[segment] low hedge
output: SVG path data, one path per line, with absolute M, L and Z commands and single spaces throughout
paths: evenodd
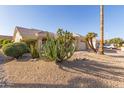
M 7 44 L 10 43 L 12 43 L 12 40 L 6 39 L 0 39 L 0 47 L 2 47 Z
M 21 42 L 22 43 L 10 43 L 3 46 L 2 49 L 5 55 L 10 56 L 16 58 L 20 57 L 21 56 L 25 53 L 28 53 L 29 51 L 29 49 L 26 44 Z

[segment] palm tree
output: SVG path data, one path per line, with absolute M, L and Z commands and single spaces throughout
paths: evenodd
M 93 38 L 97 37 L 97 34 L 93 32 L 89 32 L 86 36 L 86 38 L 85 38 L 88 45 L 96 54 L 97 52 L 97 51 L 94 47 L 93 42 Z
M 103 48 L 104 42 L 104 6 L 102 4 L 100 7 L 100 43 L 99 52 L 97 53 L 101 54 L 104 54 L 104 46 Z

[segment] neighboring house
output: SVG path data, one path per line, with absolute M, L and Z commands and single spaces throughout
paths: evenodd
M 73 35 L 75 38 L 75 42 L 76 50 L 80 51 L 89 49 L 89 45 L 88 47 L 87 43 L 85 39 L 85 36 L 81 36 L 83 35 L 73 33 Z M 92 39 L 92 40 L 94 48 L 96 49 L 97 47 L 97 41 L 95 37 Z
M 0 35 L 0 39 L 5 39 L 12 40 L 12 36 L 10 36 Z

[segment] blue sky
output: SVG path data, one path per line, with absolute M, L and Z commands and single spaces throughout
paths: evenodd
M 100 24 L 99 20 L 100 13 L 99 15 L 100 9 L 100 8 L 101 7 L 93 5 L 95 6 L 88 5 L 90 6 L 83 5 L 81 6 L 46 6 L 40 5 L 42 6 L 0 6 L 0 34 L 5 35 L 13 35 L 15 26 L 20 26 L 29 28 L 33 28 L 50 31 L 52 32 L 56 32 L 58 28 L 62 28 L 65 30 L 69 30 L 67 31 L 78 33 L 82 35 L 86 35 L 89 32 L 94 32 L 98 33 L 98 37 L 99 39 L 99 34 L 100 28 L 99 24 Z M 104 9 L 105 17 L 105 39 L 107 39 L 115 37 L 119 37 L 124 38 L 124 6 L 105 6 L 105 11 Z

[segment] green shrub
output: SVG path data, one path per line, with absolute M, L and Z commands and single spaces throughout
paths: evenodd
M 5 39 L 0 39 L 0 44 L 2 44 L 4 40 Z
M 2 39 L 0 39 L 0 48 L 1 48 L 4 40 Z
M 12 40 L 6 39 L 1 39 L 0 42 L 0 47 L 1 47 L 9 43 L 12 43 Z
M 10 56 L 16 58 L 20 57 L 21 56 L 25 53 L 28 53 L 29 51 L 29 50 L 26 44 L 24 43 L 11 43 L 4 45 L 2 48 L 2 49 L 5 55 Z
M 72 34 L 72 33 L 65 31 L 61 30 L 63 29 L 58 29 L 57 33 L 57 37 L 55 38 L 50 38 L 48 34 L 47 39 L 47 40 L 45 44 L 43 45 L 40 55 L 40 57 L 44 57 L 51 60 L 55 60 L 57 62 L 62 62 L 62 61 L 67 59 L 71 57 L 73 54 L 75 50 L 74 42 L 74 38 Z
M 12 42 L 11 40 L 5 40 L 7 39 L 3 40 L 2 45 L 3 46 L 9 43 L 13 43 Z

